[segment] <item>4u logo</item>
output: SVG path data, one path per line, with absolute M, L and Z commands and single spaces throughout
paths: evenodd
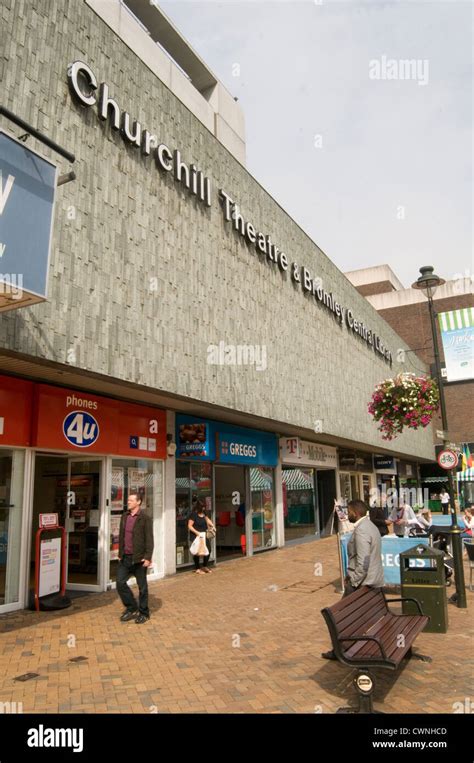
M 97 441 L 99 434 L 99 425 L 95 418 L 89 413 L 78 411 L 73 411 L 66 416 L 63 423 L 63 433 L 67 440 L 72 444 L 79 447 L 88 447 Z

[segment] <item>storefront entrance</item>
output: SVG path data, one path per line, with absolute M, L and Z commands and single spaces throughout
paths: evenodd
M 15 606 L 19 600 L 20 590 L 20 555 L 22 526 L 24 513 L 23 494 L 25 451 L 19 450 L 12 450 L 0 449 L 0 611 L 7 611 Z
M 203 505 L 217 529 L 216 539 L 212 541 L 211 559 L 221 560 L 245 556 L 277 546 L 276 525 L 274 471 L 278 457 L 276 437 L 272 434 L 198 418 L 178 415 L 176 421 L 177 425 L 178 459 L 176 463 L 176 567 L 184 567 L 193 563 L 189 550 L 188 520 L 198 501 Z
M 302 537 L 313 536 L 318 532 L 316 507 L 317 501 L 315 479 L 316 470 L 312 468 L 284 466 L 282 471 L 283 493 L 283 502 L 285 537 L 287 543 Z
M 35 459 L 32 532 L 31 541 L 30 589 L 34 584 L 35 554 L 35 539 L 39 524 L 39 513 L 58 513 L 59 524 L 65 527 L 67 532 L 67 588 L 71 590 L 102 591 L 99 546 L 99 532 L 105 500 L 103 473 L 104 469 L 104 459 L 71 457 L 37 453 Z
M 243 556 L 276 546 L 275 503 L 274 498 L 273 469 L 266 467 L 253 467 L 216 465 L 214 469 L 215 483 L 215 498 L 217 535 L 216 540 L 216 558 L 228 559 L 234 556 Z
M 215 524 L 217 529 L 216 542 L 216 558 L 222 560 L 246 554 L 247 539 L 246 532 L 246 506 L 248 505 L 245 467 L 239 466 L 215 466 Z
M 344 501 L 357 500 L 363 500 L 368 506 L 372 503 L 371 491 L 373 490 L 375 481 L 373 474 L 345 473 L 340 471 L 340 492 L 341 496 Z

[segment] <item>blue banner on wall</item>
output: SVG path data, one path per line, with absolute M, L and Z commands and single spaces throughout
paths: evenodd
M 448 382 L 454 381 L 469 380 L 474 378 L 474 307 L 467 307 L 449 312 L 440 313 L 438 316 L 444 352 L 447 375 Z
M 384 581 L 385 585 L 401 585 L 400 574 L 400 553 L 421 544 L 428 545 L 428 537 L 408 538 L 402 538 L 390 536 L 383 536 L 381 540 L 382 561 L 384 574 Z M 346 573 L 348 561 L 347 546 L 352 533 L 346 533 L 340 536 L 342 564 L 344 577 Z M 424 566 L 424 560 L 420 559 L 418 560 L 420 568 Z
M 56 166 L 0 130 L 0 257 L 3 288 L 7 294 L 8 285 L 12 291 L 19 288 L 32 294 L 45 298 L 46 292 L 56 179 Z
M 216 461 L 220 463 L 267 466 L 276 467 L 278 460 L 278 441 L 276 435 L 251 429 L 185 415 L 179 413 L 176 417 L 177 457 Z

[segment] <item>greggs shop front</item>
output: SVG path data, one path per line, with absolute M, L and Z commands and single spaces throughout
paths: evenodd
M 187 523 L 190 515 L 196 508 L 197 502 L 202 502 L 217 528 L 217 537 L 212 542 L 211 559 L 226 559 L 248 555 L 275 547 L 277 543 L 277 532 L 274 470 L 278 462 L 278 441 L 275 434 L 181 414 L 176 417 L 177 454 L 176 458 L 176 567 L 184 567 L 193 562 L 189 550 Z
M 26 606 L 34 584 L 35 540 L 40 513 L 57 513 L 60 525 L 67 529 L 67 588 L 71 590 L 101 591 L 114 586 L 118 554 L 118 525 L 130 491 L 138 491 L 142 497 L 144 510 L 153 518 L 155 541 L 154 564 L 149 576 L 160 577 L 163 556 L 163 461 L 166 457 L 166 412 L 160 409 L 12 377 L 0 376 L 0 613 Z

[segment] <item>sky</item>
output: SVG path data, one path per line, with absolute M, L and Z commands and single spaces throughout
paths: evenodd
M 233 96 L 237 97 L 245 115 L 247 169 L 344 272 L 388 263 L 406 288 L 417 279 L 422 265 L 433 265 L 437 273 L 448 280 L 473 273 L 472 238 L 472 3 L 449 0 L 434 2 L 372 0 L 368 2 L 328 0 L 206 0 L 160 0 L 160 6 Z M 405 71 L 403 61 L 415 62 Z

